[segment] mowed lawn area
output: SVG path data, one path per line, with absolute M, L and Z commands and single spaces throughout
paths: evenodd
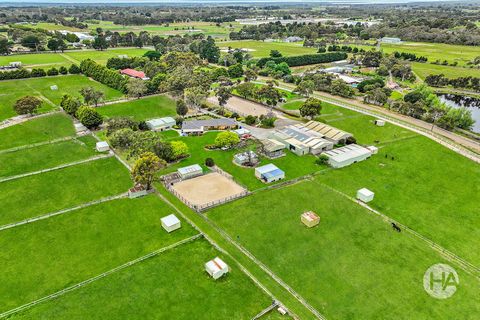
M 2 267 L 0 295 L 0 313 L 48 295 L 95 276 L 166 246 L 197 234 L 195 230 L 182 219 L 182 228 L 168 234 L 161 226 L 160 218 L 171 213 L 171 208 L 154 194 L 146 197 L 135 199 L 120 199 L 92 206 L 40 221 L 6 230 L 0 231 L 1 259 L 9 262 Z M 104 301 L 107 305 L 115 302 L 111 299 L 110 302 Z M 172 263 L 172 270 L 177 269 Z M 131 298 L 133 292 L 128 291 Z
M 233 163 L 233 156 L 245 150 L 206 150 L 204 145 L 213 144 L 218 132 L 209 132 L 201 136 L 171 137 L 170 131 L 160 133 L 163 135 L 168 134 L 169 138 L 165 140 L 179 140 L 185 142 L 189 148 L 190 157 L 186 158 L 175 164 L 168 167 L 162 171 L 162 174 L 177 170 L 178 168 L 194 164 L 201 164 L 204 168 L 205 159 L 209 157 L 214 159 L 216 165 L 232 175 L 236 181 L 243 185 L 251 191 L 268 186 L 255 177 L 253 168 L 241 167 Z M 261 165 L 272 163 L 286 172 L 286 179 L 292 179 L 318 171 L 326 169 L 325 166 L 315 164 L 316 157 L 312 155 L 307 155 L 300 157 L 286 150 L 286 156 L 272 160 L 261 156 Z M 254 148 L 250 145 L 249 149 Z
M 308 301 L 313 306 L 329 319 L 378 319 L 380 314 L 382 319 L 466 319 L 480 311 L 476 298 L 480 293 L 480 285 L 477 279 L 457 269 L 461 280 L 456 294 L 448 300 L 438 300 L 430 297 L 423 289 L 423 274 L 432 265 L 446 261 L 427 245 L 406 233 L 395 232 L 389 224 L 352 201 L 324 186 L 320 177 L 312 181 L 306 181 L 278 189 L 264 191 L 208 211 L 207 216 L 234 238 Z M 320 226 L 309 229 L 300 222 L 300 215 L 307 210 L 314 210 L 321 217 Z
M 12 126 L 0 130 L 0 151 L 8 149 L 36 143 L 72 136 L 75 134 L 72 120 L 69 117 L 62 113 L 59 113 L 51 115 L 45 116 Z
M 75 139 L 53 143 L 6 153 L 0 153 L 0 162 L 2 165 L 0 168 L 0 178 L 37 171 L 76 161 L 83 160 L 98 154 L 95 150 L 96 140 L 91 136 L 84 136 Z
M 88 78 L 82 75 L 68 75 L 66 76 L 60 76 L 37 78 L 13 80 L 4 81 L 0 81 L 0 121 L 4 119 L 12 117 L 16 115 L 13 106 L 17 100 L 27 95 L 31 95 L 39 97 L 44 101 L 39 112 L 49 111 L 58 107 L 64 94 L 68 94 L 81 98 L 80 90 L 85 87 L 92 87 L 105 93 L 105 100 L 111 100 L 123 97 L 123 93 Z M 50 90 L 55 84 L 59 90 Z
M 126 192 L 132 185 L 128 170 L 115 158 L 111 157 L 48 172 L 0 183 L 0 201 L 2 205 L 0 219 L 0 225 L 6 224 L 76 206 L 91 201 Z
M 39 305 L 17 315 L 12 319 L 84 319 L 88 318 L 109 319 L 173 319 L 250 319 L 271 304 L 271 300 L 227 257 L 223 256 L 204 240 L 198 239 L 165 252 L 157 256 L 118 272 L 54 300 Z M 230 267 L 231 271 L 227 276 L 217 280 L 211 279 L 204 270 L 204 263 L 219 255 Z
M 469 68 L 448 66 L 429 64 L 431 63 L 424 63 L 412 62 L 411 65 L 414 72 L 423 80 L 429 75 L 444 74 L 448 78 L 468 77 L 469 76 L 476 77 L 480 77 L 480 69 L 476 68 Z
M 116 117 L 131 117 L 137 121 L 141 121 L 159 117 L 172 116 L 173 118 L 176 114 L 176 106 L 175 101 L 166 96 L 160 95 L 158 96 L 153 96 L 130 101 L 107 105 L 97 108 L 98 112 L 107 118 Z
M 222 49 L 234 48 L 238 48 L 249 49 L 249 53 L 255 58 L 268 57 L 271 50 L 277 50 L 285 56 L 292 56 L 308 54 L 313 54 L 317 52 L 317 49 L 311 48 L 303 47 L 303 43 L 299 42 L 297 43 L 275 42 L 267 42 L 251 40 L 247 40 L 243 41 L 231 41 L 217 42 L 217 46 L 218 46 Z

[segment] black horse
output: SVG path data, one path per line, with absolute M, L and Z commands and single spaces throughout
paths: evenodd
M 401 232 L 401 228 L 394 223 L 392 221 L 392 227 L 395 231 L 400 232 Z

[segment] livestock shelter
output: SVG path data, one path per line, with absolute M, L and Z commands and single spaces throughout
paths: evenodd
M 385 121 L 383 120 L 377 119 L 374 121 L 375 125 L 379 126 L 383 126 L 385 125 Z
M 218 279 L 229 272 L 229 268 L 227 264 L 222 260 L 217 257 L 205 263 L 205 269 L 208 274 L 214 279 L 216 280 Z
M 361 201 L 366 203 L 372 201 L 374 197 L 374 192 L 373 192 L 366 188 L 363 188 L 357 191 L 356 199 L 361 200 Z
M 327 140 L 322 138 L 322 135 L 314 131 L 307 129 L 301 125 L 290 125 L 280 130 L 276 130 L 272 135 L 272 138 L 286 145 L 289 150 L 300 156 L 310 153 L 316 155 L 324 151 L 331 150 L 333 147 L 333 142 Z
M 128 68 L 120 71 L 121 74 L 133 78 L 135 78 L 143 80 L 150 80 L 150 78 L 146 76 L 144 72 L 133 69 Z
M 185 167 L 179 168 L 177 171 L 181 179 L 183 180 L 196 177 L 201 175 L 203 174 L 203 170 L 201 166 L 197 164 L 196 164 Z
M 258 155 L 254 152 L 250 150 L 245 152 L 237 154 L 234 155 L 234 162 L 239 165 L 243 166 L 244 165 L 248 165 L 253 166 L 259 163 L 259 159 Z
M 285 149 L 285 145 L 282 143 L 274 139 L 265 139 L 260 141 L 262 145 L 263 149 L 262 151 L 267 158 L 273 159 L 281 157 L 285 155 L 283 149 Z
M 372 150 L 365 147 L 354 144 L 350 144 L 339 148 L 322 153 L 328 157 L 328 164 L 334 168 L 341 168 L 352 164 L 361 161 L 368 159 L 373 153 Z
M 235 120 L 224 118 L 220 118 L 218 119 L 195 120 L 185 121 L 182 124 L 182 128 L 181 130 L 182 134 L 191 135 L 200 135 L 209 130 L 230 130 L 235 129 L 239 126 Z
M 349 133 L 328 125 L 317 121 L 312 120 L 304 124 L 296 125 L 303 127 L 307 130 L 315 131 L 320 134 L 323 138 L 328 140 L 336 144 L 345 144 L 347 139 L 350 137 L 353 137 L 353 135 Z
M 171 214 L 162 218 L 161 219 L 161 223 L 163 228 L 169 233 L 178 229 L 181 228 L 181 223 L 179 219 L 173 214 Z
M 100 141 L 96 143 L 96 150 L 99 152 L 104 152 L 109 151 L 109 146 L 107 142 L 105 141 Z
M 278 181 L 285 178 L 285 172 L 280 169 L 273 164 L 269 164 L 256 168 L 255 169 L 255 176 L 259 179 L 266 183 L 270 183 L 273 182 Z
M 162 131 L 170 129 L 177 124 L 174 118 L 170 117 L 164 117 L 162 118 L 157 118 L 149 120 L 145 122 L 148 128 L 153 131 Z
M 311 211 L 306 211 L 308 212 L 304 212 L 301 216 L 301 222 L 310 228 L 315 226 L 319 224 L 320 220 L 320 218 L 315 212 Z

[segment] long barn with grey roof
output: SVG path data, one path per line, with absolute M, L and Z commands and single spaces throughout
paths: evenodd
M 182 133 L 187 134 L 202 134 L 206 131 L 211 130 L 228 130 L 237 128 L 238 126 L 237 122 L 231 119 L 223 118 L 217 119 L 196 120 L 184 121 L 182 124 Z

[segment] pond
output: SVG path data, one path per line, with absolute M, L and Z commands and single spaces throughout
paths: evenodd
M 480 133 L 480 99 L 466 96 L 451 94 L 441 94 L 437 96 L 439 96 L 440 100 L 448 105 L 456 108 L 463 107 L 467 108 L 467 109 L 471 110 L 473 120 L 476 120 L 472 128 L 472 132 Z

